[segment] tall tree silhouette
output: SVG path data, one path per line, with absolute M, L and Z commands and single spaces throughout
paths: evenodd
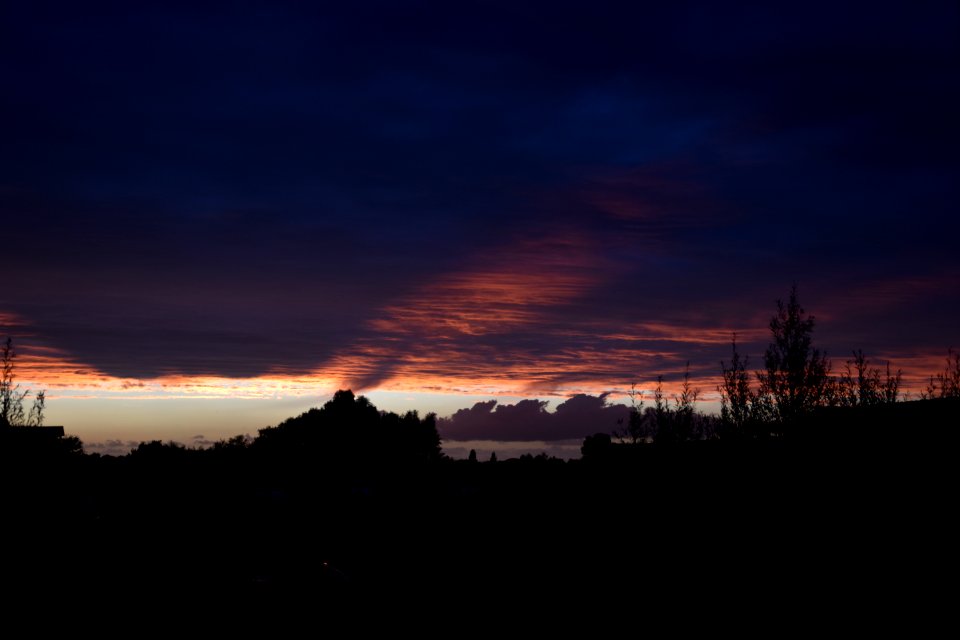
M 747 369 L 749 358 L 740 356 L 737 346 L 735 333 L 732 340 L 732 355 L 729 367 L 721 360 L 723 383 L 718 387 L 721 397 L 721 418 L 724 431 L 724 435 L 736 436 L 745 435 L 752 416 L 752 409 L 756 399 L 750 388 L 750 379 Z
M 782 425 L 793 421 L 818 406 L 829 404 L 831 395 L 830 365 L 827 357 L 812 345 L 812 335 L 816 318 L 807 314 L 798 301 L 797 286 L 793 285 L 787 303 L 777 300 L 777 312 L 771 319 L 769 325 L 773 340 L 769 345 L 764 356 L 764 370 L 757 372 L 761 394 L 771 410 L 773 419 Z
M 679 394 L 674 395 L 675 412 L 674 410 L 675 436 L 680 441 L 699 439 L 701 435 L 697 430 L 695 406 L 696 401 L 699 396 L 700 390 L 692 386 L 690 379 L 690 364 L 688 360 Z
M 662 385 L 662 376 L 657 376 L 657 385 L 654 390 L 654 405 L 653 410 L 650 414 L 653 420 L 653 424 L 652 428 L 654 441 L 661 444 L 675 442 L 675 437 L 673 426 L 673 415 L 669 403 L 665 398 Z
M 614 435 L 622 441 L 628 439 L 634 444 L 645 441 L 648 434 L 648 421 L 643 411 L 644 405 L 641 392 L 637 390 L 635 384 L 631 384 L 631 388 L 628 394 L 630 401 L 630 412 L 628 417 L 626 426 L 622 429 L 615 431 Z

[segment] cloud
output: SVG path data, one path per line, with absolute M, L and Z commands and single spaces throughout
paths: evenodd
M 578 394 L 559 404 L 553 413 L 547 411 L 547 402 L 533 399 L 526 399 L 513 404 L 498 405 L 496 400 L 478 402 L 471 408 L 459 410 L 448 418 L 441 418 L 438 422 L 438 428 L 444 440 L 546 441 L 578 439 L 597 432 L 609 432 L 622 427 L 622 422 L 629 416 L 629 408 L 620 404 L 608 404 L 606 395 L 594 396 Z
M 108 439 L 104 441 L 84 442 L 83 446 L 85 453 L 98 453 L 102 455 L 123 456 L 129 454 L 132 449 L 136 449 L 140 442 L 135 440 Z
M 382 333 L 427 333 L 441 338 L 502 333 L 537 322 L 545 311 L 563 304 L 581 295 L 597 280 L 603 256 L 589 238 L 572 230 L 553 231 L 548 235 L 507 242 L 472 258 L 475 263 L 452 274 L 440 276 L 398 305 L 387 306 L 383 311 L 385 317 L 372 322 L 371 327 Z
M 0 330 L 2 330 L 6 333 L 13 333 L 24 325 L 24 321 L 17 314 L 6 312 L 0 309 Z
M 709 389 L 734 329 L 747 352 L 759 357 L 772 302 L 798 280 L 808 309 L 822 319 L 816 336 L 832 355 L 856 348 L 913 363 L 950 346 L 957 332 L 957 146 L 958 78 L 955 4 L 935 3 L 923 11 L 877 9 L 866 22 L 858 8 L 829 5 L 800 13 L 771 8 L 741 12 L 698 6 L 554 7 L 548 22 L 537 9 L 511 7 L 509 20 L 493 8 L 465 17 L 460 3 L 430 3 L 427 11 L 380 7 L 377 21 L 355 8 L 300 14 L 297 8 L 222 15 L 132 4 L 91 23 L 81 13 L 47 13 L 20 2 L 5 45 L 13 54 L 2 112 L 11 123 L 0 162 L 0 212 L 42 231 L 42 243 L 12 242 L 4 250 L 10 284 L 0 296 L 0 325 L 44 340 L 52 351 L 23 352 L 21 379 L 130 394 L 271 394 L 293 380 L 304 393 L 338 387 L 541 394 L 593 393 L 661 375 L 674 380 L 689 359 L 694 377 Z

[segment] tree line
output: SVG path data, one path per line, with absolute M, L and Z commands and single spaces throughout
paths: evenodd
M 664 397 L 661 376 L 653 393 L 653 405 L 645 407 L 641 394 L 632 388 L 630 394 L 632 412 L 627 426 L 613 433 L 620 441 L 670 443 L 703 439 L 776 437 L 808 418 L 818 409 L 829 407 L 859 407 L 892 404 L 907 398 L 901 393 L 902 369 L 893 370 L 889 361 L 881 368 L 873 365 L 861 349 L 854 350 L 841 371 L 835 374 L 828 356 L 812 343 L 816 319 L 801 306 L 795 284 L 786 302 L 778 299 L 776 312 L 769 321 L 771 340 L 763 356 L 763 367 L 751 373 L 748 357 L 740 354 L 734 333 L 730 362 L 721 361 L 722 383 L 718 385 L 721 407 L 720 416 L 702 415 L 693 407 L 701 392 L 691 386 L 688 364 L 679 392 L 671 400 Z M 919 394 L 920 399 L 960 397 L 960 354 L 949 349 L 945 370 L 930 376 L 928 385 Z

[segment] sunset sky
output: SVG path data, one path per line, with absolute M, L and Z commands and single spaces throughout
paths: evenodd
M 816 341 L 840 366 L 855 347 L 905 370 L 906 388 L 916 390 L 960 341 L 960 160 L 960 10 L 957 3 L 651 3 L 390 2 L 52 3 L 5 3 L 0 10 L 0 205 L 4 283 L 0 293 L 0 334 L 15 338 L 21 384 L 48 390 L 48 423 L 64 425 L 93 450 L 112 451 L 154 437 L 196 444 L 277 423 L 348 388 L 367 393 L 381 409 L 452 412 L 490 399 L 509 406 L 537 397 L 588 414 L 587 399 L 569 396 L 650 388 L 658 374 L 673 386 L 687 363 L 709 409 L 732 332 L 758 367 L 775 303 L 797 282 L 802 303 L 817 319 Z M 578 434 L 515 421 L 490 432 L 496 441 L 574 442 Z

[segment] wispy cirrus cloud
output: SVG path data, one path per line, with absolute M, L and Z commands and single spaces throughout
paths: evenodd
M 544 237 L 521 238 L 473 259 L 474 263 L 455 273 L 440 275 L 398 304 L 386 306 L 382 312 L 385 318 L 373 320 L 369 325 L 375 330 L 389 334 L 424 333 L 441 339 L 458 335 L 480 335 L 505 332 L 530 325 L 540 320 L 547 309 L 565 304 L 581 295 L 602 277 L 605 265 L 595 240 L 572 229 L 566 233 L 554 231 Z

